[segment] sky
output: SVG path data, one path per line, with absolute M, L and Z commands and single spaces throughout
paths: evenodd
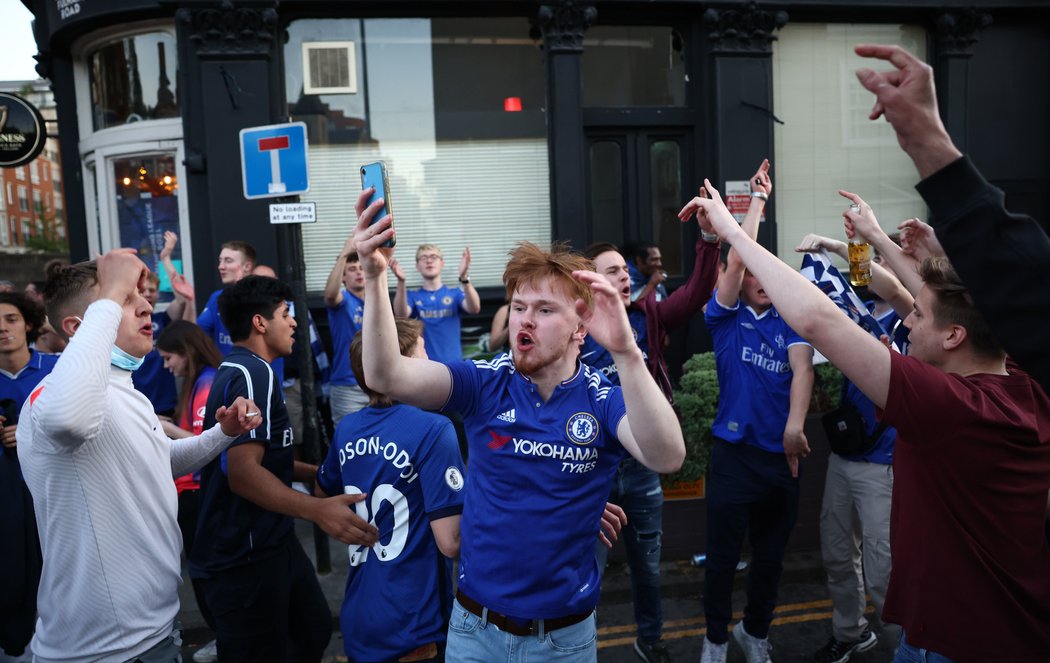
M 35 71 L 36 62 L 33 58 L 37 51 L 31 28 L 32 15 L 19 0 L 0 0 L 0 44 L 3 44 L 3 54 L 0 58 L 0 81 L 17 80 L 34 80 L 38 77 Z

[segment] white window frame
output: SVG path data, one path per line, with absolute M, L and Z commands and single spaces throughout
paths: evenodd
M 174 158 L 179 185 L 178 191 L 179 235 L 184 274 L 191 282 L 195 282 L 186 181 L 182 118 L 145 119 L 138 122 L 95 130 L 90 112 L 78 112 L 78 125 L 82 139 L 78 145 L 85 199 L 85 217 L 90 254 L 101 253 L 119 247 L 119 226 L 114 194 L 115 186 L 112 165 L 113 159 L 171 154 Z M 91 109 L 89 56 L 95 49 L 119 39 L 144 34 L 162 32 L 168 34 L 177 43 L 175 24 L 168 20 L 153 20 L 124 25 L 93 33 L 74 42 L 72 50 L 77 109 Z M 60 173 L 53 173 L 55 182 L 61 182 Z

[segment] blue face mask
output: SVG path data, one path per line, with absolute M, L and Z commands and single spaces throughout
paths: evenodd
M 121 369 L 133 372 L 143 365 L 145 357 L 136 357 L 126 352 L 114 345 L 111 349 L 111 365 Z M 77 316 L 72 316 L 82 325 L 84 320 Z
M 139 368 L 144 362 L 145 357 L 136 357 L 126 352 L 114 345 L 111 349 L 111 364 L 118 368 L 133 372 Z

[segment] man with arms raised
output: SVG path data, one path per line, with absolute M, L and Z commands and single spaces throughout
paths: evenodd
M 447 659 L 491 663 L 525 654 L 532 660 L 596 661 L 596 632 L 593 611 L 598 599 L 600 576 L 592 544 L 618 462 L 629 453 L 657 472 L 675 471 L 684 459 L 684 441 L 673 410 L 648 372 L 617 293 L 584 259 L 560 249 L 548 253 L 526 242 L 513 251 L 503 278 L 511 299 L 510 330 L 512 353 L 488 362 L 459 361 L 447 364 L 401 356 L 386 287 L 387 254 L 378 247 L 393 236 L 389 217 L 369 226 L 382 201 L 366 206 L 371 188 L 356 201 L 359 221 L 355 236 L 366 279 L 363 350 L 365 376 L 370 388 L 424 409 L 451 409 L 463 412 L 472 456 L 463 512 L 459 589 L 449 628 Z M 588 331 L 614 356 L 624 387 L 614 387 L 578 361 L 579 345 Z M 535 554 L 521 555 L 520 532 L 527 523 Z
M 765 284 L 766 292 L 787 322 L 829 359 L 881 410 L 883 420 L 897 428 L 891 520 L 892 569 L 883 618 L 904 628 L 895 662 L 942 659 L 963 663 L 1033 663 L 1050 660 L 1050 550 L 1042 532 L 1050 476 L 1050 399 L 1029 375 L 1006 370 L 1005 355 L 949 263 L 943 258 L 927 259 L 921 268 L 924 285 L 904 323 L 910 329 L 909 357 L 890 350 L 846 317 L 822 292 L 743 233 L 714 191 L 714 200 L 695 198 L 682 211 L 707 214 L 723 240 L 731 242 L 750 271 Z
M 165 435 L 149 401 L 132 386 L 131 373 L 152 348 L 151 307 L 139 292 L 145 285 L 146 267 L 130 249 L 116 249 L 94 261 L 66 267 L 48 281 L 45 291 L 48 313 L 60 335 L 73 338 L 51 372 L 31 394 L 22 409 L 17 433 L 19 458 L 34 501 L 44 560 L 38 603 L 39 620 L 32 647 L 37 661 L 179 661 L 179 633 L 173 629 L 179 606 L 181 536 L 177 524 L 177 497 L 173 478 L 195 470 L 217 454 L 234 438 L 256 426 L 258 408 L 241 398 L 216 412 L 217 425 L 194 437 L 172 440 Z

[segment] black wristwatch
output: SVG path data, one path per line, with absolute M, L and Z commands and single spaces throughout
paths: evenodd
M 469 277 L 467 278 L 460 278 L 459 281 L 462 284 L 468 284 L 471 282 Z

